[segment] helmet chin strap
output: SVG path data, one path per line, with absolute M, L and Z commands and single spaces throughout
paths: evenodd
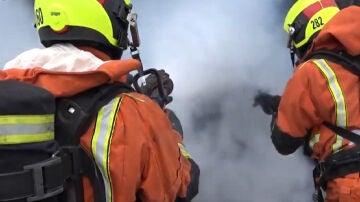
M 289 35 L 287 47 L 290 49 L 290 55 L 293 67 L 294 69 L 295 65 L 295 48 L 293 38 L 293 36 L 295 32 L 295 28 L 293 26 L 289 26 Z
M 294 48 L 290 48 L 290 56 L 293 68 L 295 67 L 295 52 Z

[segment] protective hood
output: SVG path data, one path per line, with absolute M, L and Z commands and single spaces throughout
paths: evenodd
M 81 50 L 70 44 L 58 44 L 45 49 L 33 49 L 26 51 L 7 63 L 2 71 L 0 71 L 0 80 L 7 80 L 12 79 L 27 82 L 43 88 L 51 92 L 56 97 L 66 97 L 71 96 L 91 88 L 107 83 L 116 82 L 125 82 L 128 73 L 139 68 L 141 63 L 137 60 L 132 59 L 124 60 L 112 60 L 104 61 L 97 57 L 91 52 Z
M 96 70 L 81 72 L 65 72 L 48 70 L 40 67 L 31 68 L 27 69 L 13 68 L 1 71 L 0 72 L 0 80 L 17 80 L 33 84 L 49 91 L 56 97 L 68 97 L 105 83 L 120 82 L 125 82 L 128 73 L 140 67 L 140 61 L 133 59 L 128 60 L 115 60 L 106 62 L 99 66 Z
M 329 21 L 314 40 L 310 49 L 307 53 L 313 52 L 317 50 L 325 50 L 323 49 L 331 50 L 335 50 L 344 51 L 353 56 L 360 55 L 360 44 L 356 42 L 360 42 L 360 33 L 358 30 L 360 26 L 360 7 L 356 6 L 351 6 L 342 10 Z

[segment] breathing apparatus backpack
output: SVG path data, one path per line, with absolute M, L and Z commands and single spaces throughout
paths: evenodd
M 30 84 L 12 80 L 0 81 L 0 201 L 59 201 L 79 202 L 83 201 L 82 182 L 82 177 L 86 176 L 92 183 L 94 191 L 94 202 L 105 202 L 105 197 L 102 177 L 93 160 L 80 145 L 80 137 L 86 131 L 96 115 L 99 109 L 110 101 L 118 94 L 133 91 L 131 87 L 121 83 L 105 84 L 68 98 L 55 98 L 51 93 L 44 89 Z

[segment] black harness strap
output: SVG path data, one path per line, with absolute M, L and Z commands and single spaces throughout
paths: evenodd
M 351 56 L 345 52 L 333 50 L 319 50 L 312 53 L 305 57 L 302 61 L 306 61 L 310 59 L 325 59 L 335 63 L 340 64 L 349 71 L 353 73 L 358 76 L 360 76 L 360 56 Z
M 314 170 L 314 172 L 321 176 L 319 184 L 322 185 L 325 190 L 326 188 L 326 183 L 330 180 L 337 178 L 346 176 L 346 175 L 360 171 L 360 150 L 359 146 L 349 149 L 340 151 L 334 154 L 329 157 L 323 162 L 318 163 Z M 357 145 L 360 145 L 360 136 L 357 134 L 344 128 L 340 127 L 328 122 L 322 123 L 327 127 L 333 131 L 338 135 L 353 142 Z
M 56 134 L 60 134 L 59 138 L 57 135 L 56 140 L 62 145 L 79 145 L 80 136 L 85 133 L 92 121 L 95 117 L 100 108 L 109 102 L 117 95 L 121 93 L 130 92 L 134 91 L 131 87 L 125 84 L 116 82 L 118 83 L 105 84 L 101 86 L 93 88 L 84 92 L 69 98 L 61 98 L 57 100 L 57 111 L 55 121 L 55 128 Z M 62 135 L 66 133 L 66 136 Z
M 24 166 L 24 170 L 10 173 L 2 173 L 0 176 L 0 201 L 6 201 L 25 198 L 28 201 L 36 201 L 52 197 L 58 195 L 64 191 L 64 183 L 72 177 L 75 176 L 80 175 L 80 168 L 76 169 L 73 164 L 74 161 L 79 163 L 80 158 L 72 159 L 75 157 L 68 153 L 64 153 L 60 156 L 53 155 L 55 156 L 40 162 Z
M 318 163 L 314 169 L 314 179 L 319 176 L 319 183 L 325 191 L 326 187 L 326 183 L 330 180 L 337 178 L 346 176 L 346 175 L 360 171 L 360 146 L 356 146 L 350 149 L 343 150 L 332 155 L 325 159 L 325 161 Z
M 352 142 L 357 143 L 355 144 L 360 145 L 360 136 L 357 134 L 351 131 L 341 127 L 335 125 L 329 122 L 326 121 L 322 123 L 328 128 L 330 129 L 337 134 L 346 139 L 347 139 Z

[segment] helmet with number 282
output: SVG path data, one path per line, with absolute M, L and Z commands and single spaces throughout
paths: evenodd
M 131 5 L 130 0 L 35 0 L 34 6 L 35 20 L 35 24 L 42 44 L 47 47 L 57 43 L 71 43 L 78 46 L 88 46 L 96 48 L 106 53 L 113 59 L 120 58 L 123 50 L 127 48 L 128 42 L 127 36 L 129 23 L 127 17 L 131 10 Z
M 336 15 L 339 11 L 335 0 L 297 0 L 290 9 L 287 14 L 284 22 L 284 26 L 285 31 L 289 34 L 289 48 L 293 50 L 299 58 L 302 58 L 306 52 L 313 39 L 332 17 Z

